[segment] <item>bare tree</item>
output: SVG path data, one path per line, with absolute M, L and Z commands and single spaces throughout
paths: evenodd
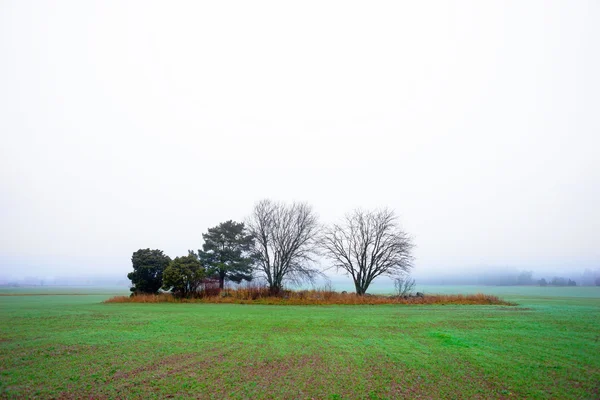
M 407 274 L 402 274 L 394 279 L 395 292 L 398 297 L 402 297 L 411 296 L 414 290 L 416 284 L 414 279 Z
M 333 262 L 333 266 L 338 270 L 344 270 L 353 278 L 357 295 L 365 294 L 369 286 L 374 279 L 383 274 L 393 276 L 408 272 L 412 266 L 412 258 L 411 253 L 413 246 L 410 236 L 400 228 L 396 215 L 392 210 L 386 209 L 367 211 L 358 209 L 346 215 L 341 224 L 334 224 L 325 230 L 322 239 L 322 245 L 326 254 Z
M 256 264 L 256 269 L 263 275 L 269 286 L 271 293 L 276 294 L 281 290 L 285 281 L 296 283 L 304 281 L 313 281 L 321 272 L 313 266 L 318 249 L 319 224 L 318 219 L 311 206 L 305 203 L 294 203 L 290 205 L 266 199 L 257 203 L 246 223 L 249 232 L 255 239 L 251 251 Z

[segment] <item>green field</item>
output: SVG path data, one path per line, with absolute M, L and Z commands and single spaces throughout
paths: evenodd
M 497 294 L 519 303 L 517 307 L 495 306 L 270 306 L 210 304 L 102 304 L 109 294 L 107 290 L 87 295 L 62 295 L 58 293 L 85 293 L 85 290 L 56 290 L 32 296 L 0 296 L 0 397 L 5 398 L 166 398 L 402 398 L 600 398 L 600 288 L 483 288 L 486 293 Z M 454 288 L 463 292 L 478 291 L 482 288 Z M 1 293 L 20 293 L 28 290 L 12 289 Z M 438 293 L 452 289 L 440 287 Z

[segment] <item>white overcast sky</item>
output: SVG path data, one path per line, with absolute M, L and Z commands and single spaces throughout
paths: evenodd
M 312 203 L 325 223 L 354 208 L 386 206 L 395 209 L 416 243 L 416 273 L 484 266 L 514 266 L 531 269 L 599 267 L 600 263 L 600 1 L 300 1 L 52 1 L 0 0 L 0 275 L 124 274 L 130 270 L 131 253 L 140 248 L 160 248 L 173 257 L 201 247 L 201 233 L 224 220 L 242 220 L 261 198 Z

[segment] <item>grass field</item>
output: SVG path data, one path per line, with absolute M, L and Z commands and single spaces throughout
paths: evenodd
M 64 295 L 85 290 L 66 290 L 29 296 L 0 296 L 0 398 L 121 398 L 125 397 L 274 398 L 515 398 L 600 398 L 600 288 L 476 288 L 520 303 L 517 307 L 495 306 L 429 306 L 389 305 L 367 306 L 277 306 L 220 304 L 102 304 L 104 300 L 116 293 L 95 292 L 88 295 Z M 11 294 L 23 294 L 24 289 L 12 289 Z M 439 292 L 450 292 L 449 288 L 439 287 Z

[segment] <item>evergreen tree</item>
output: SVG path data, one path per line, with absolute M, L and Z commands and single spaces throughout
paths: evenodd
M 176 296 L 186 298 L 198 296 L 202 287 L 204 279 L 206 276 L 206 271 L 199 258 L 193 251 L 189 251 L 188 256 L 176 257 L 164 271 L 164 277 L 163 288 L 170 291 Z
M 141 249 L 133 253 L 131 258 L 134 271 L 126 276 L 131 280 L 133 285 L 130 290 L 134 293 L 157 293 L 163 284 L 163 273 L 165 269 L 172 260 L 159 249 L 153 250 L 149 249 Z
M 245 227 L 244 223 L 238 223 L 230 220 L 208 229 L 207 233 L 202 235 L 204 240 L 203 250 L 199 250 L 199 255 L 204 265 L 218 276 L 219 282 L 219 286 L 222 290 L 225 280 L 232 281 L 238 283 L 244 280 L 250 281 L 252 278 L 252 259 L 249 255 L 248 251 L 254 241 L 253 237 L 249 235 Z

